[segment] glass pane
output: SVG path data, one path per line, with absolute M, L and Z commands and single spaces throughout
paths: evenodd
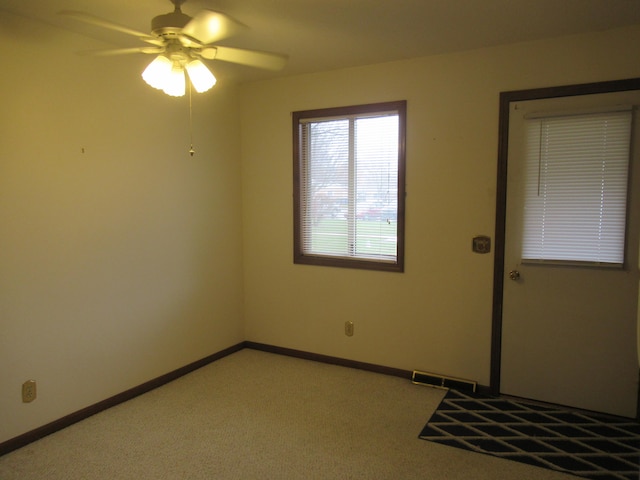
M 373 258 L 395 257 L 397 251 L 398 139 L 398 115 L 390 115 L 370 118 L 362 118 L 355 121 L 356 144 L 355 157 L 356 170 L 355 195 L 357 217 L 355 255 Z
M 631 112 L 625 111 L 552 118 L 531 121 L 528 127 L 523 252 L 523 260 L 542 260 L 622 264 L 624 259 L 625 231 Z
M 348 255 L 348 226 L 347 222 L 348 204 L 349 148 L 349 120 L 342 119 L 330 121 L 317 122 L 308 124 L 309 131 L 307 167 L 306 202 L 304 228 L 305 250 L 311 253 L 318 253 L 334 255 Z

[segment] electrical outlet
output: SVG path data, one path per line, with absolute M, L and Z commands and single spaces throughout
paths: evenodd
M 354 332 L 354 324 L 352 321 L 349 321 L 345 322 L 345 335 L 349 336 L 353 336 Z
M 29 380 L 22 384 L 22 402 L 27 403 L 34 401 L 37 395 L 36 386 L 36 380 Z

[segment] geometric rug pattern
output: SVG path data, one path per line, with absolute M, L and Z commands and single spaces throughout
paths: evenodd
M 420 434 L 421 439 L 529 464 L 575 475 L 584 478 L 602 480 L 638 480 L 640 476 L 640 424 L 634 420 L 595 413 L 583 413 L 552 406 L 535 404 L 453 390 L 449 391 Z

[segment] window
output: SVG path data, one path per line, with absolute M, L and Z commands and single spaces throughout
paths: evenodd
M 402 272 L 404 267 L 405 130 L 406 101 L 296 112 L 293 113 L 294 189 L 294 263 L 370 269 Z
M 631 110 L 623 107 L 617 111 L 598 112 L 529 119 L 527 128 L 526 177 L 524 223 L 523 262 L 552 262 L 621 267 L 624 259 L 631 120 Z

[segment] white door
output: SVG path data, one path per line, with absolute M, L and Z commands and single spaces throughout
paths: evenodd
M 636 327 L 638 316 L 638 269 L 640 214 L 640 120 L 635 109 L 632 136 L 632 152 L 627 223 L 627 242 L 624 268 L 607 268 L 570 264 L 532 264 L 522 260 L 524 124 L 531 112 L 565 111 L 621 104 L 640 105 L 640 92 L 634 91 L 554 99 L 535 100 L 512 103 L 510 113 L 505 240 L 500 381 L 500 392 L 504 394 L 630 417 L 636 417 L 639 378 Z

